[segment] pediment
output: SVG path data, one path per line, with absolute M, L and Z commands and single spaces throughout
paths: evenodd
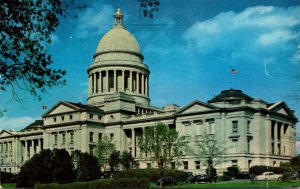
M 286 104 L 287 103 L 280 101 L 282 102 L 278 102 L 274 104 L 268 108 L 270 111 L 282 114 L 288 116 L 290 116 L 294 117 L 294 114 L 292 110 L 290 109 L 289 108 Z
M 6 130 L 2 130 L 0 133 L 0 137 L 5 137 L 13 135 L 12 134 L 12 133 Z
M 80 108 L 73 105 L 69 103 L 65 102 L 60 102 L 58 103 L 48 110 L 43 116 L 47 116 L 52 115 L 61 114 L 74 111 L 79 110 Z
M 178 110 L 177 113 L 178 114 L 190 113 L 195 112 L 203 112 L 217 109 L 217 107 L 211 105 L 203 102 L 197 101 L 195 101 L 186 106 Z

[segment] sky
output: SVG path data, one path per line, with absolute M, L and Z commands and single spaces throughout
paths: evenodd
M 77 1 L 88 6 L 82 10 L 75 10 L 65 17 L 60 19 L 60 24 L 51 36 L 53 43 L 48 47 L 54 61 L 53 67 L 66 70 L 67 85 L 55 87 L 42 96 L 42 100 L 38 101 L 21 90 L 22 103 L 14 101 L 10 92 L 3 94 L 0 99 L 0 108 L 7 110 L 0 119 L 0 129 L 11 129 L 18 130 L 23 128 L 37 119 L 41 119 L 41 115 L 47 111 L 42 106 L 50 107 L 62 100 L 85 103 L 88 93 L 88 83 L 87 68 L 93 61 L 93 56 L 100 38 L 113 26 L 113 15 L 119 5 L 124 16 L 124 22 L 126 29 L 134 35 L 139 43 L 144 57 L 144 63 L 149 66 L 150 72 L 149 88 L 151 104 L 155 106 L 164 106 L 172 103 L 184 106 L 195 100 L 206 102 L 222 91 L 230 88 L 239 89 L 255 99 L 259 98 L 271 103 L 283 100 L 295 111 L 295 115 L 300 119 L 300 100 L 295 100 L 295 96 L 300 97 L 300 0 L 185 0 L 160 0 L 161 4 L 153 19 L 144 18 L 136 0 L 96 0 L 82 1 Z M 298 123 L 297 128 L 298 136 L 297 149 L 300 154 L 300 127 Z M 231 69 L 237 70 L 238 74 L 232 74 Z

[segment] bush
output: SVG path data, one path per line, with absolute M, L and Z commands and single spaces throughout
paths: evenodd
M 231 167 L 227 167 L 227 172 L 224 172 L 224 175 L 231 177 L 236 177 L 236 175 L 240 172 L 238 167 L 232 166 Z
M 260 166 L 254 166 L 250 167 L 249 172 L 251 174 L 255 175 L 259 175 L 263 173 L 264 172 L 269 172 L 267 171 L 274 172 L 276 174 L 284 174 L 282 173 L 286 172 L 287 168 L 283 167 L 270 167 L 262 165 L 258 165 Z
M 11 183 L 11 180 L 13 180 L 15 176 L 14 174 L 7 172 L 3 172 L 1 171 L 0 175 L 1 173 L 1 183 Z
M 223 175 L 217 178 L 219 179 L 216 180 L 221 181 L 228 181 L 232 180 L 232 177 L 228 175 L 224 175 L 226 174 Z
M 146 178 L 155 183 L 159 178 L 170 176 L 176 178 L 177 181 L 187 181 L 188 177 L 188 175 L 186 172 L 177 170 L 170 169 L 166 169 L 162 171 L 161 169 L 131 169 L 129 170 L 121 171 L 116 174 L 116 178 Z
M 80 189 L 85 188 L 85 189 L 106 188 L 147 188 L 150 186 L 150 182 L 148 179 L 144 178 L 122 178 L 118 179 L 104 179 L 87 182 L 77 182 L 65 184 L 54 184 L 56 183 L 50 184 L 36 184 L 34 188 L 37 189 Z

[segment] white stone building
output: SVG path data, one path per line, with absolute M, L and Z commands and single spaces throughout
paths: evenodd
M 92 152 L 94 147 L 104 134 L 112 138 L 118 149 L 122 151 L 126 150 L 131 152 L 134 157 L 140 159 L 137 143 L 137 136 L 141 135 L 144 128 L 153 126 L 160 121 L 170 128 L 175 128 L 181 136 L 185 136 L 191 147 L 195 148 L 195 138 L 208 134 L 230 147 L 224 163 L 217 166 L 219 172 L 230 166 L 239 166 L 243 171 L 254 165 L 262 165 L 279 166 L 280 162 L 288 161 L 295 153 L 295 131 L 297 119 L 285 102 L 268 103 L 262 100 L 255 100 L 239 90 L 229 89 L 222 92 L 207 102 L 194 101 L 183 107 L 173 104 L 162 107 L 155 107 L 150 105 L 148 81 L 150 73 L 148 66 L 143 63 L 143 57 L 139 44 L 133 35 L 124 28 L 123 17 L 119 8 L 114 17 L 114 27 L 103 36 L 99 43 L 94 56 L 94 63 L 90 65 L 88 69 L 89 87 L 88 104 L 83 104 L 64 101 L 59 102 L 42 115 L 43 120 L 38 120 L 20 131 L 0 130 L 0 167 L 2 171 L 11 172 L 18 172 L 24 162 L 43 149 L 65 148 L 70 154 L 75 150 Z M 196 173 L 205 169 L 199 162 L 199 156 L 187 156 L 181 159 L 182 165 L 178 168 Z M 149 162 L 141 161 L 139 167 L 144 168 L 149 166 Z

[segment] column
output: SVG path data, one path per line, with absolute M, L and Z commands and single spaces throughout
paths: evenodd
M 92 77 L 93 76 L 89 75 L 89 86 L 88 84 L 89 88 L 89 95 L 93 94 L 92 93 Z
M 135 145 L 135 130 L 133 129 L 131 129 L 132 135 L 132 144 L 131 142 L 132 146 L 132 156 L 135 157 L 136 157 L 136 153 L 134 152 L 136 152 Z
M 97 73 L 92 74 L 94 75 L 94 94 L 98 93 L 97 92 Z
M 277 121 L 274 125 L 274 154 L 278 154 L 278 131 L 277 126 L 278 128 L 278 123 Z
M 109 89 L 109 72 L 110 71 L 106 70 L 106 74 L 107 82 L 106 80 L 107 84 L 107 92 L 111 91 Z
M 139 78 L 139 74 L 137 71 L 136 76 L 136 92 L 139 93 L 140 86 L 139 85 L 140 83 Z
M 146 76 L 145 79 L 145 95 L 148 96 L 148 76 Z
M 31 158 L 34 154 L 34 140 L 31 140 L 31 145 L 29 151 L 30 149 L 30 160 Z
M 144 92 L 145 88 L 144 85 L 145 87 L 145 77 L 143 73 L 142 75 L 142 83 L 141 88 L 142 86 L 142 92 L 140 93 L 145 94 L 145 90 Z
M 27 161 L 28 157 L 28 145 L 26 139 L 24 142 L 24 159 L 23 157 L 24 162 Z
M 121 86 L 122 90 L 123 91 L 125 92 L 126 88 L 125 90 L 125 78 L 126 80 L 125 74 L 125 70 L 122 70 L 122 80 L 123 78 L 122 83 L 122 88 Z
M 95 89 L 94 88 L 94 74 L 93 73 L 91 74 L 92 78 L 92 85 L 91 86 L 92 90 L 92 94 L 94 94 Z
M 284 146 L 286 145 L 285 141 L 284 130 L 286 126 L 286 124 L 282 124 L 280 132 L 281 132 L 281 144 L 280 148 L 281 146 L 280 152 L 281 150 L 281 154 L 285 155 L 286 154 L 286 150 L 284 150 Z
M 100 70 L 99 75 L 99 81 L 98 85 L 99 89 L 98 87 L 99 93 L 100 93 L 104 92 L 102 90 L 102 75 Z
M 36 152 L 39 153 L 41 150 L 41 142 L 39 138 L 38 141 Z
M 130 72 L 129 84 L 129 88 L 130 92 L 133 92 L 133 86 L 132 88 L 133 84 L 133 74 L 131 70 Z
M 117 92 L 117 70 L 114 70 L 114 91 Z

